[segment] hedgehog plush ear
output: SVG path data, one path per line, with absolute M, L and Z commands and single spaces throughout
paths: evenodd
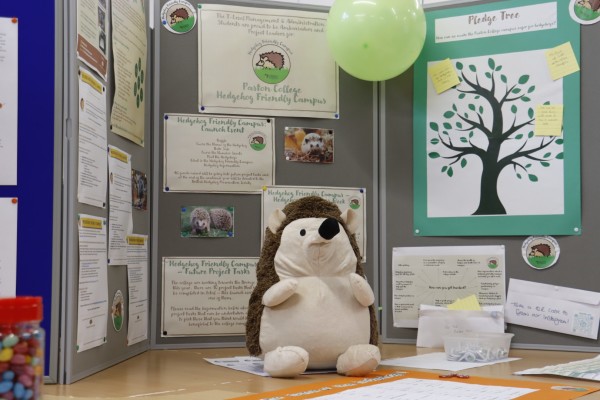
M 271 231 L 271 232 L 275 234 L 282 223 L 286 218 L 286 215 L 279 209 L 275 209 L 270 215 L 268 219 L 268 227 Z
M 358 214 L 354 211 L 348 207 L 341 215 L 342 220 L 345 222 L 347 227 L 351 234 L 354 234 L 357 230 L 359 226 Z

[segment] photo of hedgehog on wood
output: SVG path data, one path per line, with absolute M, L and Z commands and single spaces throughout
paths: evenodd
M 233 237 L 234 233 L 234 211 L 233 207 L 218 207 L 196 206 L 183 206 L 181 209 L 181 237 Z

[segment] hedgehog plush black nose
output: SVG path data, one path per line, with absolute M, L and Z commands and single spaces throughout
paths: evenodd
M 333 218 L 326 218 L 320 226 L 318 230 L 320 236 L 327 240 L 329 240 L 336 236 L 340 231 L 339 224 L 337 220 Z

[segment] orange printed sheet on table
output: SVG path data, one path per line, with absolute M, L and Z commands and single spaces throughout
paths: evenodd
M 479 385 L 513 388 L 522 388 L 536 390 L 518 397 L 519 400 L 568 400 L 578 398 L 600 390 L 600 389 L 578 385 L 569 385 L 518 380 L 486 378 L 474 376 L 448 377 L 439 374 L 413 371 L 391 370 L 378 370 L 365 377 L 342 377 L 324 382 L 302 385 L 280 390 L 238 397 L 229 400 L 249 400 L 292 399 L 296 400 L 317 398 L 338 393 L 349 390 L 358 389 L 405 379 L 431 380 L 448 382 L 448 381 Z

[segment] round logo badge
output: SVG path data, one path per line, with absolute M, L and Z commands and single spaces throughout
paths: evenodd
M 123 296 L 121 291 L 117 290 L 115 293 L 111 309 L 111 314 L 114 328 L 117 332 L 121 330 L 124 321 L 125 308 Z
M 524 241 L 522 245 L 522 256 L 526 263 L 535 269 L 541 270 L 546 269 L 554 265 L 557 261 L 559 257 L 560 249 L 557 241 L 550 236 L 531 236 Z
M 270 44 L 261 47 L 256 50 L 252 59 L 253 67 L 255 75 L 262 81 L 269 84 L 276 84 L 285 80 L 289 74 L 291 66 L 289 54 L 280 46 Z
M 597 23 L 600 19 L 600 0 L 571 0 L 569 6 L 569 10 L 571 18 L 577 22 L 581 24 L 587 25 Z
M 265 135 L 260 132 L 254 132 L 249 135 L 249 137 L 250 147 L 254 150 L 259 151 L 263 150 L 266 146 L 266 139 Z
M 196 10 L 188 1 L 182 0 L 170 0 L 164 4 L 161 10 L 161 23 L 170 32 L 178 34 L 183 34 L 188 32 L 194 28 L 197 19 Z

